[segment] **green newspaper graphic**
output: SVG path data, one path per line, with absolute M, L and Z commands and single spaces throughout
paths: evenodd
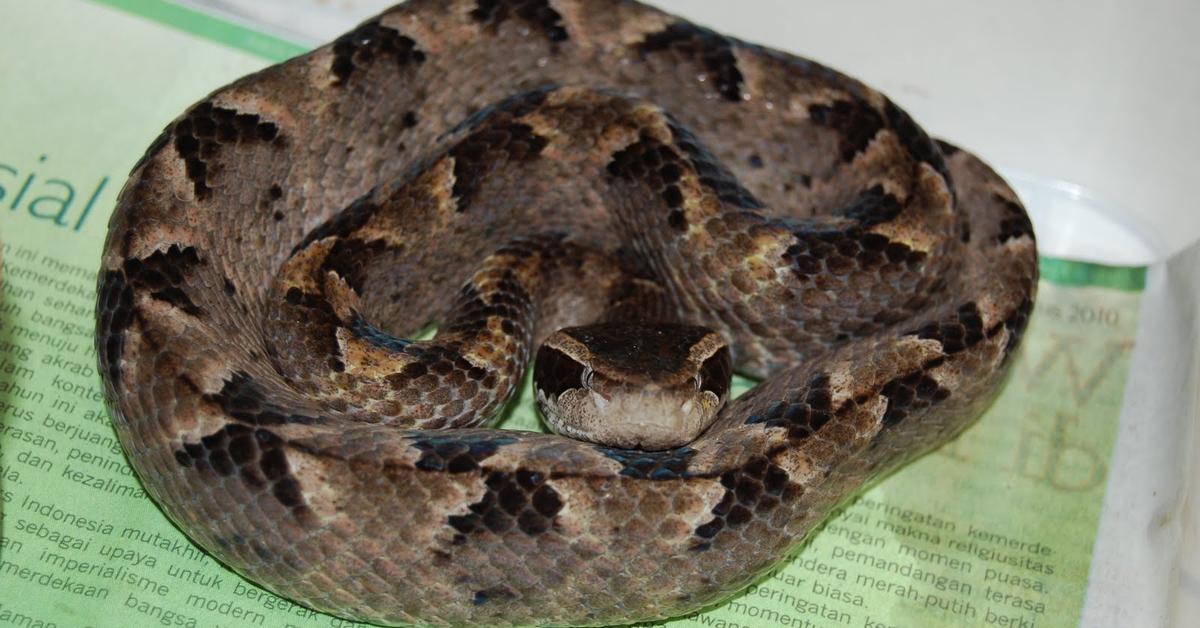
M 5 97 L 0 106 L 0 228 L 4 265 L 0 288 L 0 626 L 341 626 L 353 624 L 281 600 L 229 571 L 188 541 L 149 500 L 129 468 L 104 411 L 92 343 L 95 279 L 107 218 L 128 169 L 169 119 L 216 86 L 301 50 L 297 46 L 154 0 L 48 0 L 7 6 L 0 44 Z M 1024 345 L 1002 397 L 963 437 L 885 480 L 832 517 L 792 559 L 734 599 L 701 613 L 654 626 L 1072 626 L 1078 623 L 1136 325 L 1143 271 L 1044 259 L 1038 301 Z M 504 422 L 508 428 L 540 429 L 527 397 Z

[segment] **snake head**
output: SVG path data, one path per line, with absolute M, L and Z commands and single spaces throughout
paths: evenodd
M 653 450 L 677 447 L 693 441 L 711 425 L 729 396 L 732 367 L 729 346 L 719 334 L 703 327 L 678 324 L 647 325 L 618 323 L 605 323 L 563 329 L 551 335 L 540 347 L 534 367 L 534 384 L 538 405 L 548 426 L 557 434 L 614 447 Z

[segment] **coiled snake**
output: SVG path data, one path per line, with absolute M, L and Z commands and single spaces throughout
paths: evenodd
M 731 39 L 628 0 L 410 0 L 313 52 L 236 81 L 193 106 L 167 128 L 135 167 L 112 216 L 99 283 L 97 350 L 116 430 L 148 492 L 194 541 L 250 580 L 314 608 L 367 621 L 445 625 L 604 624 L 674 616 L 726 598 L 782 559 L 830 510 L 867 483 L 961 432 L 993 397 L 1032 308 L 1037 272 L 1032 226 L 1012 190 L 977 158 L 930 138 L 890 99 L 815 62 Z M 482 428 L 518 385 L 535 348 L 560 328 L 590 324 L 543 349 L 537 388 L 544 402 L 610 410 L 589 418 L 657 414 L 668 402 L 719 406 L 726 394 L 729 364 L 763 382 L 681 438 L 598 436 L 599 444 L 559 436 Z M 595 379 L 621 386 L 652 375 L 667 377 L 642 406 L 612 400 Z M 431 323 L 439 328 L 432 340 L 406 340 Z

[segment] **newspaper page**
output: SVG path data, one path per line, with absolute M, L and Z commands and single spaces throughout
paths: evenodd
M 274 596 L 230 571 L 188 541 L 149 500 L 125 460 L 103 405 L 92 340 L 95 279 L 107 218 L 127 171 L 169 119 L 216 86 L 300 51 L 301 47 L 156 0 L 49 0 L 7 6 L 0 44 L 5 97 L 0 106 L 0 223 L 4 268 L 0 291 L 0 626 L 352 626 Z M 1036 310 L 1007 386 L 996 404 L 964 436 L 883 481 L 830 518 L 794 556 L 734 599 L 691 616 L 654 624 L 674 626 L 1073 626 L 1079 624 L 1138 317 L 1145 270 L 1044 259 Z M 505 421 L 505 428 L 541 429 L 527 395 Z

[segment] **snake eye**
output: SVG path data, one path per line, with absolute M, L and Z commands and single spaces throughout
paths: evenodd
M 581 384 L 586 389 L 591 390 L 593 381 L 594 370 L 589 367 L 584 367 L 581 376 Z

